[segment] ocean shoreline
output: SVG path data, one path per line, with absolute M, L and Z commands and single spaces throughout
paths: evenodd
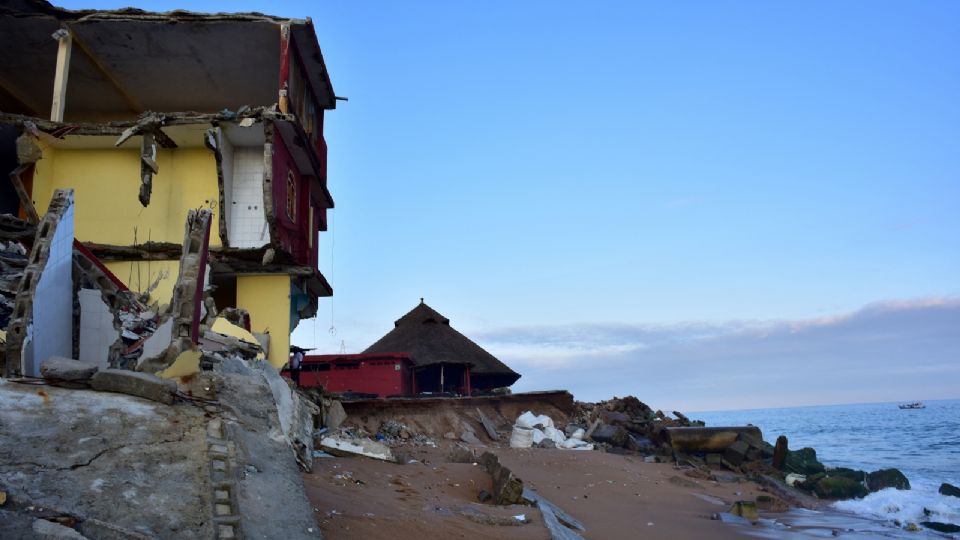
M 903 471 L 910 481 L 912 490 L 906 491 L 887 490 L 858 499 L 834 502 L 825 510 L 842 516 L 848 514 L 869 523 L 873 520 L 895 527 L 898 522 L 904 527 L 924 521 L 932 521 L 960 525 L 960 499 L 941 495 L 937 491 L 942 482 L 957 485 L 960 480 L 960 472 L 948 464 L 960 462 L 960 456 L 955 445 L 960 439 L 954 435 L 960 413 L 960 400 L 925 400 L 927 408 L 920 410 L 900 410 L 897 402 L 884 402 L 725 411 L 703 411 L 690 414 L 709 423 L 751 423 L 761 428 L 768 439 L 786 433 L 792 447 L 810 446 L 816 449 L 818 459 L 827 466 L 871 470 L 893 467 Z

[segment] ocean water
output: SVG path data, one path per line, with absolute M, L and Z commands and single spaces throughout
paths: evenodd
M 689 417 L 704 420 L 708 426 L 753 424 L 760 427 L 766 440 L 773 443 L 778 435 L 787 435 L 791 450 L 808 446 L 816 449 L 818 459 L 828 467 L 848 467 L 869 472 L 884 468 L 898 468 L 909 478 L 912 487 L 910 491 L 882 490 L 859 500 L 843 501 L 832 505 L 838 511 L 884 522 L 917 523 L 921 521 L 937 521 L 960 525 L 960 498 L 939 495 L 938 489 L 943 481 L 960 487 L 960 400 L 925 401 L 926 408 L 918 410 L 900 410 L 897 403 L 881 403 L 690 413 Z

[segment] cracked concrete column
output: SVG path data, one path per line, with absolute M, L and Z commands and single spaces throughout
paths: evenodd
M 136 370 L 152 372 L 160 371 L 171 365 L 182 352 L 194 348 L 200 337 L 200 324 L 208 254 L 209 233 L 212 219 L 212 212 L 208 209 L 193 209 L 188 212 L 178 276 L 174 289 L 170 310 L 170 314 L 173 324 L 171 342 L 164 353 L 154 358 L 141 358 Z

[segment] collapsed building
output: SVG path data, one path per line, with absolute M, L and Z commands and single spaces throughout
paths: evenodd
M 217 309 L 242 308 L 249 316 L 249 328 L 263 339 L 270 363 L 277 367 L 288 361 L 289 333 L 301 319 L 315 315 L 319 298 L 332 295 L 331 287 L 318 268 L 319 232 L 327 229 L 327 212 L 334 204 L 327 187 L 327 154 L 322 125 L 325 111 L 335 108 L 336 100 L 311 20 L 288 20 L 259 14 L 150 13 L 132 9 L 113 11 L 67 11 L 40 0 L 16 0 L 0 8 L 0 213 L 17 234 L 41 220 L 58 190 L 73 189 L 73 236 L 86 256 L 94 256 L 114 286 L 129 290 L 148 304 L 169 304 L 182 269 L 183 225 L 191 211 L 206 209 L 210 214 L 209 233 L 197 248 L 206 252 L 206 281 Z M 108 338 L 92 330 L 77 351 L 101 356 Z M 81 315 L 105 310 L 81 291 Z M 6 372 L 18 374 L 23 368 L 14 362 Z M 28 375 L 37 375 L 38 366 L 27 363 Z
M 59 9 L 42 0 L 16 0 L 0 5 L 0 537 L 182 538 L 319 538 L 299 474 L 312 466 L 313 436 L 323 409 L 291 389 L 275 369 L 287 362 L 290 331 L 333 291 L 318 268 L 318 239 L 333 203 L 327 184 L 323 117 L 337 103 L 311 21 L 258 14 L 153 13 L 132 9 L 105 11 Z

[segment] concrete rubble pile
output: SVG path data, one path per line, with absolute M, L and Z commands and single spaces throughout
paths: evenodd
M 337 456 L 363 456 L 375 459 L 400 463 L 406 463 L 404 455 L 398 448 L 410 446 L 417 447 L 437 447 L 437 443 L 429 437 L 415 432 L 410 428 L 395 420 L 386 420 L 376 433 L 371 433 L 360 427 L 336 427 L 336 425 L 328 424 L 314 433 L 314 444 L 324 452 Z M 336 408 L 340 403 L 334 400 L 335 406 L 324 405 L 325 408 Z M 318 452 L 317 456 L 324 456 Z
M 392 419 L 388 419 L 382 423 L 378 431 L 374 436 L 378 441 L 382 441 L 389 446 L 403 445 L 436 447 L 436 441 L 429 437 L 420 433 L 415 432 L 413 429 L 402 423 Z
M 680 412 L 674 412 L 672 418 L 661 411 L 653 410 L 634 396 L 628 396 L 595 403 L 577 402 L 575 411 L 570 423 L 563 429 L 566 435 L 571 436 L 583 430 L 583 439 L 593 442 L 599 448 L 613 453 L 632 452 L 652 456 L 660 460 L 667 461 L 672 458 L 673 450 L 665 439 L 664 430 L 673 427 L 703 426 L 702 422 L 690 420 Z
M 13 311 L 17 287 L 23 275 L 23 271 L 27 265 L 27 252 L 23 244 L 15 240 L 3 240 L 3 230 L 0 230 L 0 330 L 6 329 Z

